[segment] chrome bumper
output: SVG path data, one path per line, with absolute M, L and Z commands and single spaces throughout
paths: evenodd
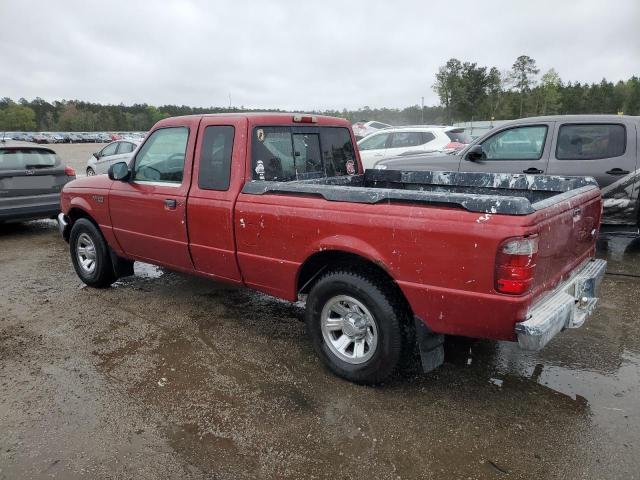
M 62 235 L 65 240 L 68 240 L 68 235 L 70 223 L 69 223 L 67 218 L 63 213 L 59 213 L 57 217 L 57 221 L 60 234 Z
M 540 350 L 557 334 L 566 328 L 579 328 L 594 310 L 598 300 L 597 295 L 598 287 L 605 273 L 607 261 L 599 259 L 589 259 L 574 270 L 570 278 L 559 285 L 552 293 L 533 305 L 529 310 L 526 320 L 516 324 L 515 330 L 520 347 L 526 350 Z

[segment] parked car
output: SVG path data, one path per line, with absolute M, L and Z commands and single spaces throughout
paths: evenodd
M 39 144 L 46 144 L 50 143 L 50 138 L 44 134 L 40 133 L 32 135 L 31 140 L 33 142 Z
M 375 162 L 387 157 L 417 152 L 426 153 L 436 151 L 442 153 L 454 152 L 463 148 L 472 141 L 462 128 L 439 126 L 408 126 L 406 127 L 393 127 L 377 132 L 358 141 L 358 146 L 364 169 L 372 168 Z
M 92 287 L 105 287 L 132 271 L 136 260 L 252 288 L 289 301 L 306 300 L 305 320 L 312 344 L 323 362 L 337 375 L 363 384 L 383 381 L 412 356 L 416 341 L 425 371 L 438 367 L 443 361 L 443 334 L 518 341 L 523 348 L 539 349 L 564 328 L 580 326 L 595 307 L 597 286 L 603 275 L 606 262 L 592 258 L 601 212 L 601 195 L 593 179 L 523 176 L 369 170 L 363 174 L 352 133 L 346 120 L 322 116 L 275 114 L 221 114 L 169 118 L 158 122 L 130 161 L 111 165 L 108 176 L 80 178 L 64 187 L 58 219 L 62 235 L 70 244 L 71 261 L 82 282 Z
M 29 136 L 27 136 L 27 134 L 19 132 L 17 132 L 12 135 L 11 139 L 15 141 L 29 141 L 31 140 Z
M 87 161 L 86 174 L 90 176 L 101 174 L 106 174 L 110 166 L 115 163 L 129 160 L 132 154 L 141 142 L 132 140 L 130 141 L 117 141 L 110 143 L 102 149 L 91 156 Z
M 8 221 L 19 221 L 40 218 L 54 218 L 60 211 L 60 193 L 63 186 L 75 178 L 75 173 L 71 167 L 64 166 L 60 161 L 55 152 L 49 148 L 15 142 L 0 142 L 0 223 Z
M 84 140 L 82 136 L 81 135 L 76 133 L 70 132 L 68 135 L 68 142 L 71 143 L 83 143 Z
M 366 122 L 361 121 L 356 123 L 352 127 L 353 131 L 355 135 L 356 139 L 360 139 L 380 130 L 391 127 L 392 126 L 381 122 L 374 121 L 370 121 Z
M 535 175 L 546 174 L 568 176 L 592 176 L 598 181 L 604 200 L 604 223 L 637 226 L 640 222 L 640 166 L 638 145 L 640 145 L 640 117 L 612 115 L 564 115 L 558 116 L 535 117 L 512 121 L 495 128 L 475 141 L 455 155 L 420 155 L 386 159 L 376 163 L 376 168 L 423 170 L 448 170 L 478 172 L 499 172 Z

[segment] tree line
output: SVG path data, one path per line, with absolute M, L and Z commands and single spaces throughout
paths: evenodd
M 440 105 L 423 107 L 415 105 L 404 108 L 373 108 L 366 106 L 356 110 L 329 110 L 310 112 L 345 118 L 352 122 L 374 120 L 394 125 L 413 124 L 450 124 L 456 122 L 498 119 L 504 120 L 537 115 L 595 113 L 640 115 L 640 77 L 634 76 L 625 81 L 611 82 L 604 79 L 598 83 L 563 82 L 555 70 L 551 69 L 541 75 L 534 59 L 524 55 L 517 58 L 509 71 L 501 71 L 496 67 L 488 67 L 452 58 L 439 68 L 432 87 L 439 97 Z M 16 101 L 6 97 L 0 100 L 0 131 L 145 131 L 163 118 L 179 115 L 252 111 L 282 111 L 278 109 L 257 110 L 240 107 L 196 107 L 171 105 L 153 106 L 145 104 L 123 105 L 105 105 L 77 100 L 47 101 L 38 97 L 30 101 L 23 98 Z
M 515 60 L 510 70 L 501 72 L 497 67 L 480 66 L 476 63 L 465 62 L 452 58 L 439 68 L 433 88 L 438 95 L 445 114 L 445 122 L 499 119 L 510 119 L 541 115 L 568 114 L 617 114 L 640 115 L 640 77 L 634 76 L 625 81 L 611 82 L 603 78 L 599 83 L 563 82 L 556 70 L 552 68 L 541 75 L 535 60 L 523 54 Z

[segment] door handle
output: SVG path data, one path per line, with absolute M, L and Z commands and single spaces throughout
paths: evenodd
M 174 199 L 165 199 L 164 201 L 165 209 L 172 210 L 176 209 L 177 205 L 177 201 Z
M 534 167 L 533 167 L 523 170 L 523 173 L 528 174 L 539 174 L 543 173 L 543 170 L 538 169 Z
M 625 175 L 630 173 L 629 171 L 618 168 L 615 168 L 605 172 L 608 174 L 613 175 Z

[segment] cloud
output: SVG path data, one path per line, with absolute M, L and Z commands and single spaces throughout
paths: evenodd
M 396 2 L 327 0 L 320 2 L 285 1 L 251 2 L 246 0 L 137 2 L 131 0 L 47 2 L 28 0 L 1 3 L 0 96 L 53 99 L 80 99 L 108 103 L 185 104 L 195 106 L 218 106 L 231 104 L 244 107 L 296 109 L 355 108 L 363 106 L 405 106 L 419 103 L 422 95 L 428 105 L 439 102 L 431 87 L 438 67 L 453 57 L 507 70 L 518 55 L 525 54 L 535 58 L 543 71 L 554 66 L 564 80 L 596 82 L 604 78 L 615 81 L 640 74 L 640 1 L 623 0 L 607 5 L 598 0 L 567 2 L 540 0 L 533 2 L 493 1 L 432 2 L 401 0 Z

